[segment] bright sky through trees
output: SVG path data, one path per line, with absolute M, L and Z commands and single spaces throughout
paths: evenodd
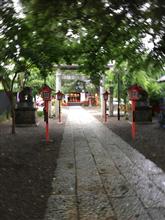
M 13 0 L 14 5 L 15 9 L 19 16 L 20 17 L 24 17 L 23 12 L 21 7 L 20 2 L 19 0 Z
M 145 46 L 149 51 L 153 49 L 154 45 L 152 41 L 151 42 L 152 37 L 148 34 L 146 34 L 146 36 L 143 40 L 143 42 Z M 20 17 L 24 17 L 23 12 L 21 7 L 20 2 L 19 0 L 13 0 L 15 9 L 19 16 Z M 72 37 L 76 39 L 77 38 L 78 40 L 78 36 L 73 34 L 71 30 L 68 30 L 67 36 L 68 35 L 72 35 Z M 144 4 L 144 5 L 141 10 L 145 11 L 147 8 L 148 10 L 149 4 Z M 107 4 L 105 1 L 105 5 Z M 107 8 L 109 5 L 108 3 Z

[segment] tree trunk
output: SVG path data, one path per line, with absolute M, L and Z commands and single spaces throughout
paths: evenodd
M 12 81 L 11 85 L 11 89 L 10 87 L 10 83 L 6 80 L 5 80 L 2 78 L 1 77 L 2 84 L 4 88 L 4 90 L 6 93 L 9 99 L 11 105 L 11 109 L 12 125 L 12 134 L 15 134 L 15 103 L 13 91 L 13 87 L 14 81 L 17 75 L 17 73 L 15 73 L 15 74 Z
M 13 109 L 11 109 L 12 113 L 12 134 L 13 134 L 17 133 L 15 131 L 15 107 L 13 103 L 11 108 Z
M 11 130 L 12 134 L 15 134 L 16 133 L 15 128 L 15 105 L 14 96 L 12 92 L 10 94 L 11 111 L 12 123 L 12 132 Z

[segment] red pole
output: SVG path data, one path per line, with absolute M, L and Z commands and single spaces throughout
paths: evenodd
M 135 139 L 136 130 L 135 121 L 135 109 L 136 101 L 134 100 L 132 100 L 132 139 Z
M 47 116 L 46 125 L 45 130 L 46 128 L 46 141 L 48 144 L 49 140 L 49 132 L 48 119 L 48 101 L 45 101 L 45 108 Z

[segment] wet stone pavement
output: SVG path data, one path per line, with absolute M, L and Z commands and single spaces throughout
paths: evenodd
M 165 220 L 165 175 L 163 171 L 124 141 L 110 130 L 102 123 L 92 116 L 81 107 L 71 107 L 66 110 L 68 116 L 65 125 L 63 137 L 57 161 L 57 166 L 54 172 L 51 185 L 51 192 L 47 201 L 47 207 L 44 220 L 107 220 Z

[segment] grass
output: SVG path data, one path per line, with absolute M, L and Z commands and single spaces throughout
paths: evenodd
M 43 111 L 37 111 L 37 116 L 39 117 L 43 117 Z

